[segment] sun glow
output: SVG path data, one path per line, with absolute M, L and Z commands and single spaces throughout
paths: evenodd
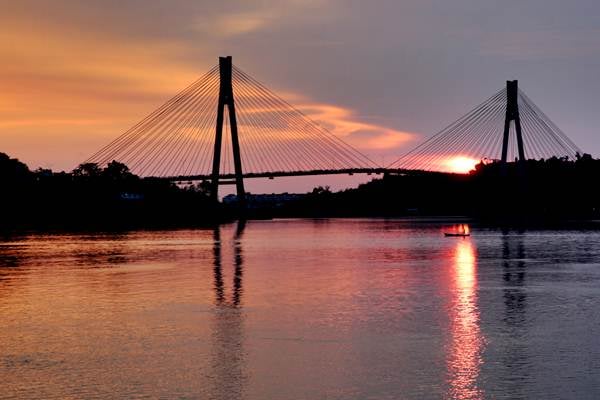
M 460 173 L 467 173 L 475 168 L 475 167 L 480 161 L 466 156 L 456 156 L 446 160 L 443 165 L 445 166 L 449 172 Z

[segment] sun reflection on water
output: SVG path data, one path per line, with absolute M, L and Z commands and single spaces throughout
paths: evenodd
M 477 382 L 482 362 L 482 354 L 485 341 L 479 326 L 479 312 L 477 304 L 477 258 L 475 248 L 470 240 L 459 240 L 454 248 L 452 286 L 453 295 L 450 315 L 451 319 L 451 338 L 447 361 L 447 365 L 449 384 L 448 399 L 483 399 L 483 393 L 478 387 Z

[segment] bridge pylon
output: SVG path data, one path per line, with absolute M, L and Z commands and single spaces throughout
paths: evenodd
M 518 102 L 518 83 L 517 79 L 512 81 L 507 81 L 507 103 L 502 146 L 501 161 L 506 164 L 507 158 L 509 141 L 510 123 L 514 120 L 518 152 L 519 161 L 525 161 L 525 157 L 521 124 Z
M 236 116 L 232 79 L 232 56 L 219 57 L 219 71 L 220 85 L 218 102 L 216 128 L 212 169 L 211 180 L 211 196 L 218 201 L 218 188 L 221 183 L 227 184 L 232 182 L 220 182 L 220 176 L 221 152 L 223 133 L 224 112 L 227 105 L 231 137 L 231 142 L 232 146 L 235 180 L 238 202 L 241 206 L 245 206 L 245 191 L 244 187 L 242 166 Z

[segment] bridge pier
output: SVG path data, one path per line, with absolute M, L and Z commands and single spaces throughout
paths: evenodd
M 501 159 L 502 163 L 506 163 L 508 151 L 510 126 L 511 121 L 514 121 L 517 142 L 519 161 L 525 161 L 524 147 L 523 142 L 521 124 L 518 103 L 518 83 L 517 79 L 512 81 L 507 81 L 507 104 L 505 121 L 503 139 L 502 152 Z
M 230 126 L 234 167 L 235 175 L 235 180 L 238 203 L 241 207 L 245 207 L 246 199 L 246 195 L 244 185 L 236 116 L 232 82 L 232 56 L 219 57 L 220 88 L 219 94 L 214 148 L 211 181 L 211 195 L 215 201 L 218 200 L 218 189 L 220 182 L 220 166 L 224 116 L 225 106 L 227 106 Z

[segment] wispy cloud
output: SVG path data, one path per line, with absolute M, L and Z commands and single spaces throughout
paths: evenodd
M 240 3 L 237 11 L 208 12 L 194 19 L 193 29 L 200 32 L 227 38 L 264 31 L 275 30 L 283 26 L 308 24 L 311 20 L 318 20 L 329 13 L 332 3 L 321 0 L 288 0 L 269 3 Z
M 207 24 L 206 20 L 199 22 L 204 26 L 215 31 L 216 34 L 222 36 L 234 36 L 254 32 L 269 26 L 269 20 L 271 19 L 268 13 L 252 11 L 254 12 L 238 13 L 230 14 L 218 17 L 211 24 Z
M 409 132 L 400 131 L 376 124 L 365 122 L 358 117 L 352 110 L 342 107 L 328 104 L 314 103 L 300 103 L 299 108 L 317 122 L 355 147 L 364 151 L 375 151 L 396 149 L 414 141 L 418 136 L 418 134 Z

